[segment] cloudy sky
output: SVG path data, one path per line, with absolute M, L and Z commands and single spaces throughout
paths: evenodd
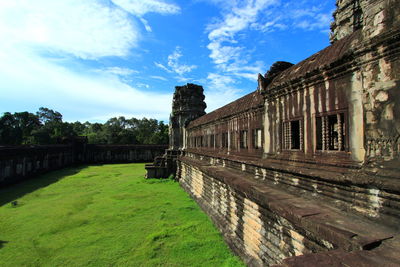
M 204 85 L 208 112 L 256 89 L 257 74 L 266 72 L 275 61 L 282 60 L 296 63 L 329 45 L 329 28 L 335 1 L 303 0 L 78 0 L 0 0 L 0 113 L 25 111 L 36 112 L 41 105 L 63 113 L 65 121 L 104 121 L 113 116 L 121 116 L 141 118 L 145 116 L 167 121 L 170 111 L 174 86 L 190 82 Z

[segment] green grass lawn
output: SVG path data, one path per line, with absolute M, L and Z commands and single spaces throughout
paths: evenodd
M 144 164 L 120 164 L 116 165 L 88 166 L 66 169 L 50 173 L 0 190 L 0 266 L 185 266 L 243 266 L 239 259 L 233 255 L 223 241 L 219 233 L 208 218 L 179 186 L 177 182 L 170 180 L 144 180 Z

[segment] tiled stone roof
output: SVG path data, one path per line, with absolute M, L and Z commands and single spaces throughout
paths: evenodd
M 343 59 L 349 60 L 348 56 L 350 55 L 353 50 L 350 48 L 354 47 L 354 42 L 359 39 L 361 35 L 361 31 L 357 31 L 352 34 L 347 36 L 306 59 L 291 67 L 283 71 L 275 77 L 271 83 L 266 87 L 269 89 L 278 86 L 287 82 L 292 81 L 311 74 L 331 65 Z
M 249 110 L 253 108 L 256 108 L 263 105 L 263 96 L 257 91 L 255 91 L 238 99 L 230 103 L 195 120 L 190 123 L 188 128 L 192 128 L 204 124 L 233 115 L 239 113 Z

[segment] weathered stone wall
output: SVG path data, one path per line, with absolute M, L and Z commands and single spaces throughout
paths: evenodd
M 398 223 L 400 219 L 400 183 L 392 181 L 392 177 L 377 176 L 363 171 L 359 169 L 351 169 L 333 164 L 324 166 L 324 168 L 320 168 L 311 164 L 298 163 L 294 162 L 284 163 L 274 160 L 269 160 L 227 157 L 222 154 L 208 153 L 199 153 L 194 150 L 187 152 L 185 157 L 201 161 L 205 164 L 212 166 L 224 167 L 226 172 L 233 171 L 239 171 L 243 174 L 256 181 L 270 183 L 288 192 L 327 203 L 343 210 L 362 215 L 369 219 L 377 222 L 400 230 Z
M 0 147 L 0 186 L 11 184 L 53 170 L 60 169 L 73 164 L 112 163 L 145 162 L 152 162 L 156 156 L 162 155 L 168 146 L 166 145 L 83 145 L 79 146 L 69 145 L 52 145 L 50 146 L 31 146 L 9 147 Z
M 250 266 L 267 266 L 283 262 L 284 259 L 305 254 L 317 254 L 332 250 L 346 251 L 357 251 L 376 246 L 393 237 L 393 231 L 374 223 L 333 207 L 326 201 L 308 199 L 299 193 L 301 185 L 295 190 L 288 190 L 289 185 L 284 183 L 295 183 L 296 177 L 290 174 L 286 177 L 266 177 L 275 174 L 270 170 L 249 164 L 245 164 L 217 158 L 192 154 L 179 158 L 178 169 L 178 178 L 181 185 L 197 202 L 212 219 L 223 235 L 230 247 Z M 240 169 L 232 168 L 239 164 Z M 280 170 L 277 174 L 282 175 Z
M 387 162 L 399 159 L 399 139 L 400 135 L 399 118 L 400 111 L 399 82 L 399 54 L 400 36 L 397 28 L 397 32 L 386 32 L 371 40 L 365 41 L 362 36 L 362 32 L 358 31 L 336 42 L 331 46 L 284 72 L 263 90 L 266 97 L 266 117 L 264 125 L 266 134 L 265 151 L 268 156 L 308 161 L 335 161 L 339 164 L 371 164 L 378 160 L 380 166 L 387 165 L 395 165 Z M 336 114 L 343 114 L 342 129 L 343 135 L 340 141 L 343 145 L 342 149 L 333 149 L 319 148 L 317 140 L 317 118 Z M 281 124 L 299 119 L 301 127 L 301 149 L 285 149 L 282 145 L 282 140 L 285 134 Z
M 85 163 L 118 163 L 141 162 L 152 162 L 155 158 L 155 157 L 163 155 L 163 154 L 168 147 L 167 145 L 87 145 L 85 155 Z
M 72 146 L 66 145 L 52 146 L 10 147 L 4 147 L 0 148 L 0 186 L 15 183 L 33 176 L 53 170 L 60 169 L 75 163 L 75 155 Z
M 399 164 L 400 156 L 400 70 L 400 49 L 400 34 L 398 30 L 395 35 L 387 34 L 382 35 L 379 42 L 371 44 L 362 59 L 365 62 L 355 76 L 359 83 L 360 89 L 363 95 L 363 107 L 365 114 L 364 120 L 366 141 L 365 146 L 367 162 L 375 167 L 383 166 L 400 168 Z M 392 48 L 397 47 L 397 49 Z
M 182 161 L 179 166 L 180 177 L 179 181 L 181 185 L 198 203 L 208 215 L 212 218 L 214 222 L 222 232 L 227 242 L 232 249 L 244 259 L 247 264 L 255 266 L 269 265 L 280 262 L 284 259 L 291 256 L 320 251 L 325 251 L 334 246 L 327 241 L 316 240 L 299 229 L 289 221 L 268 207 L 272 203 L 268 203 L 267 207 L 262 207 L 252 194 L 247 195 L 244 188 L 238 188 L 223 181 L 220 175 L 214 177 L 204 172 L 192 162 L 186 161 Z M 273 202 L 271 198 L 269 201 Z
M 229 155 L 246 155 L 254 157 L 261 157 L 263 153 L 262 145 L 264 136 L 262 132 L 263 128 L 264 112 L 264 108 L 262 95 L 258 92 L 253 92 L 223 107 L 204 116 L 190 124 L 188 128 L 188 148 L 193 150 L 214 152 L 215 153 L 225 153 Z M 244 137 L 242 132 L 246 132 L 246 141 L 244 145 L 243 141 Z M 254 133 L 258 129 L 260 133 Z M 202 123 L 203 119 L 207 123 Z
M 347 36 L 358 30 L 362 30 L 364 38 L 370 38 L 378 35 L 384 31 L 394 27 L 400 26 L 399 22 L 400 10 L 400 5 L 397 0 L 337 0 L 337 9 L 333 15 L 335 20 L 331 25 L 331 41 L 334 42 Z

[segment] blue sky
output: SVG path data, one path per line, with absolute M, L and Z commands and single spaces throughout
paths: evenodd
M 302 0 L 104 0 L 0 0 L 0 113 L 26 111 L 35 112 L 42 106 L 62 112 L 65 121 L 106 121 L 109 117 L 120 116 L 141 118 L 145 117 L 168 121 L 174 86 L 183 85 L 189 82 L 203 85 L 209 112 L 257 88 L 257 73 L 265 73 L 275 61 L 282 60 L 296 63 L 329 45 L 329 28 L 335 1 Z

